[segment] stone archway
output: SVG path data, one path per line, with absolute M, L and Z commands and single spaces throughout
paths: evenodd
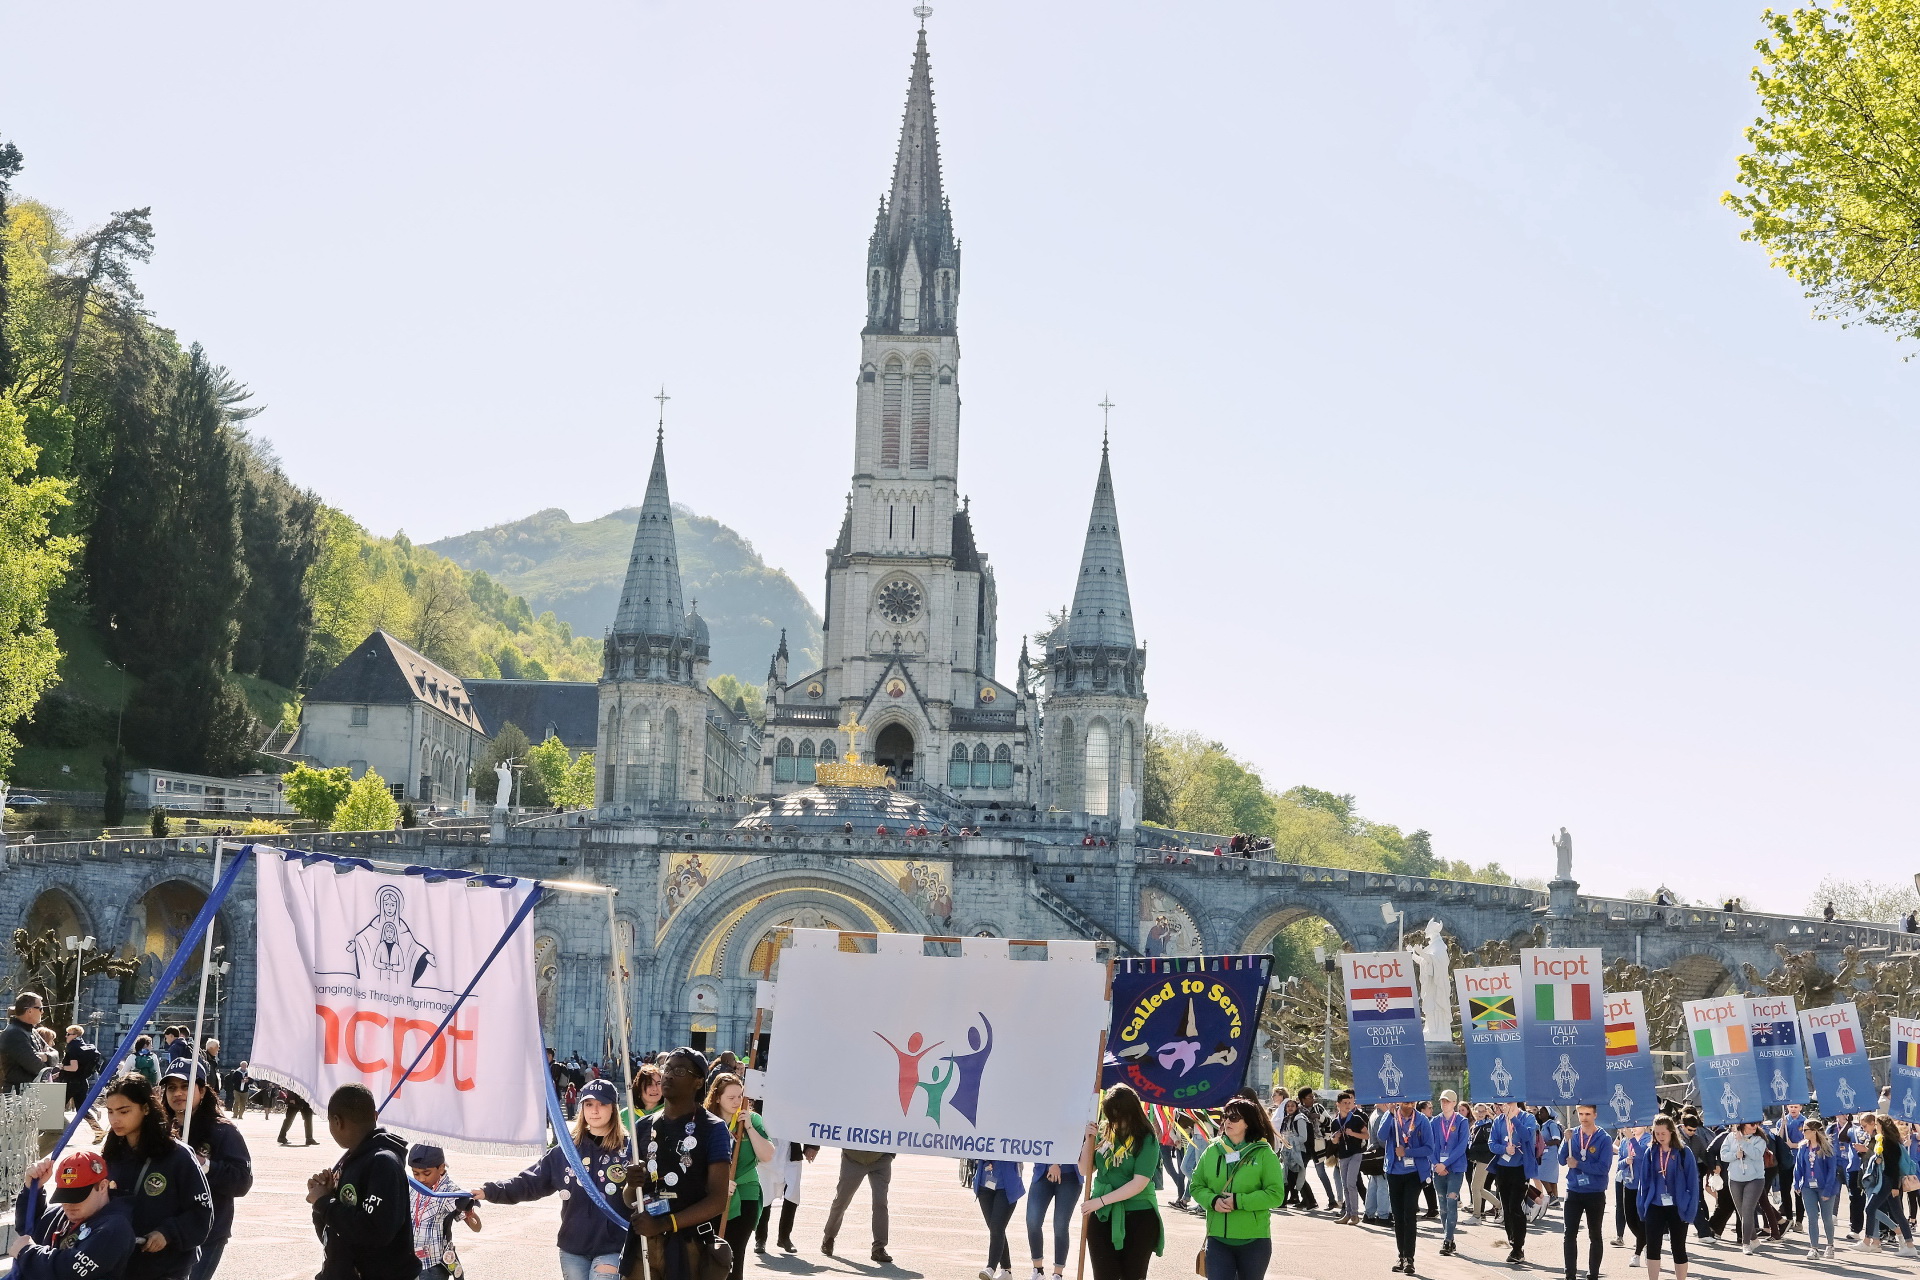
M 51 931 L 58 940 L 71 936 L 85 936 L 94 932 L 86 908 L 80 896 L 60 884 L 45 889 L 37 895 L 28 911 L 24 925 L 31 937 Z
M 874 763 L 887 767 L 900 781 L 913 781 L 915 776 L 915 742 L 912 730 L 905 724 L 897 720 L 887 724 L 880 729 L 874 741 L 873 756 Z

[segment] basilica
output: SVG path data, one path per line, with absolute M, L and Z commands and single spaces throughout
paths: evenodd
M 869 241 L 864 287 L 867 314 L 856 368 L 851 488 L 827 562 L 822 666 L 792 671 L 784 637 L 766 675 L 764 731 L 707 691 L 708 625 L 683 598 L 662 435 L 656 448 L 616 619 L 606 641 L 598 709 L 599 819 L 634 819 L 675 805 L 749 793 L 777 797 L 814 784 L 817 768 L 857 752 L 886 769 L 895 787 L 930 799 L 1131 819 L 1141 781 L 1146 702 L 1143 649 L 1136 640 L 1107 447 L 1103 444 L 1069 617 L 1040 643 L 1037 663 L 1023 642 L 1013 685 L 997 679 L 997 596 L 994 573 L 959 490 L 961 253 L 942 179 L 925 26 L 915 49 L 894 171 Z

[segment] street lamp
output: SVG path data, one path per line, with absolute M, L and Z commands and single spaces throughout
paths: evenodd
M 215 983 L 214 1039 L 225 1039 L 222 1032 L 223 1018 L 223 1001 L 224 989 L 222 980 L 230 971 L 232 966 L 231 962 L 223 958 L 226 949 L 225 945 L 213 947 L 212 956 L 213 962 L 209 968 Z
M 78 1024 L 80 1020 L 79 1003 L 85 955 L 96 947 L 96 938 L 90 935 L 83 938 L 69 934 L 65 940 L 65 950 L 75 954 L 76 971 L 73 1003 L 72 1024 Z
M 1313 950 L 1315 961 L 1322 966 L 1324 974 L 1324 1028 L 1322 1089 L 1332 1088 L 1331 1069 L 1331 985 L 1335 962 L 1324 946 L 1316 946 Z
M 1397 924 L 1399 931 L 1399 941 L 1397 949 L 1404 949 L 1404 925 L 1406 916 L 1404 911 L 1399 910 L 1391 903 L 1383 902 L 1380 907 L 1383 920 L 1389 924 Z

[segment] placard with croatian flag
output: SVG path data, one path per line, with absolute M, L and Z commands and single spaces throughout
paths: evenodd
M 1805 1067 L 1801 1053 L 1796 1002 L 1792 996 L 1749 997 L 1748 1026 L 1762 1092 L 1769 1105 L 1804 1104 L 1809 1101 Z
M 1525 1080 L 1527 1102 L 1552 1106 L 1604 1103 L 1606 1092 L 1603 967 L 1600 948 L 1530 948 L 1521 950 L 1520 1024 L 1526 1061 Z
M 1426 1049 L 1416 993 L 1415 961 L 1409 952 L 1386 953 L 1346 953 L 1341 955 L 1356 1098 L 1364 1104 L 1427 1099 L 1431 1091 Z
M 1720 1127 L 1739 1122 L 1764 1120 L 1764 1103 L 1747 1024 L 1747 997 L 1731 995 L 1708 1000 L 1687 1001 L 1684 1006 L 1686 1034 L 1694 1062 L 1695 1081 L 1703 1116 L 1711 1126 Z
M 1889 1083 L 1892 1092 L 1887 1109 L 1894 1118 L 1910 1124 L 1920 1119 L 1920 1021 L 1890 1017 L 1888 1023 L 1890 1054 Z
M 1460 969 L 1454 973 L 1461 1014 L 1461 1027 L 1473 1102 L 1522 1100 L 1526 1097 L 1524 1060 L 1518 1010 L 1521 968 L 1517 965 Z
M 1658 1113 L 1658 1071 L 1651 1053 L 1643 992 L 1632 991 L 1604 994 L 1605 1061 L 1607 1096 L 1600 1108 L 1601 1123 L 1611 1127 L 1648 1126 Z
M 1870 1105 L 1877 1094 L 1856 1004 L 1849 1002 L 1800 1011 L 1799 1015 L 1814 1092 L 1824 1115 L 1851 1114 L 1862 1105 Z

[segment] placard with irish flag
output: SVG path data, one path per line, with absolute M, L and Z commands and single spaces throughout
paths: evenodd
M 1472 1097 L 1475 1102 L 1525 1100 L 1525 1065 L 1519 1021 L 1520 970 L 1518 965 L 1467 968 L 1454 971 L 1461 1016 L 1461 1027 Z
M 1604 994 L 1600 948 L 1541 948 L 1520 951 L 1521 982 L 1518 1001 L 1525 1062 L 1526 1100 L 1533 1104 L 1568 1106 L 1580 1103 L 1603 1104 L 1608 1092 L 1605 1067 Z
M 1804 1104 L 1809 1101 L 1804 1063 L 1802 1059 L 1796 1003 L 1792 996 L 1749 997 L 1748 1026 L 1763 1094 L 1769 1105 Z
M 1813 1087 L 1823 1115 L 1850 1114 L 1860 1107 L 1872 1105 L 1877 1093 L 1857 1006 L 1849 1002 L 1800 1011 L 1799 1016 Z
M 1428 1100 L 1431 1092 L 1427 1055 L 1418 1003 L 1415 962 L 1411 952 L 1349 953 L 1341 954 L 1355 1093 L 1361 1104 Z
M 1658 1113 L 1658 1071 L 1651 1053 L 1643 992 L 1605 993 L 1603 1019 L 1606 1039 L 1605 1062 L 1607 1095 L 1600 1108 L 1600 1122 L 1607 1127 L 1648 1126 Z
M 1707 1000 L 1688 1001 L 1684 1005 L 1686 1035 L 1694 1064 L 1695 1081 L 1703 1116 L 1711 1126 L 1720 1127 L 1743 1121 L 1763 1121 L 1764 1105 L 1748 1028 L 1748 1002 L 1745 996 L 1731 995 Z
M 1890 1050 L 1889 1084 L 1891 1088 L 1888 1110 L 1894 1118 L 1910 1124 L 1920 1120 L 1920 1021 L 1890 1017 L 1888 1023 Z

